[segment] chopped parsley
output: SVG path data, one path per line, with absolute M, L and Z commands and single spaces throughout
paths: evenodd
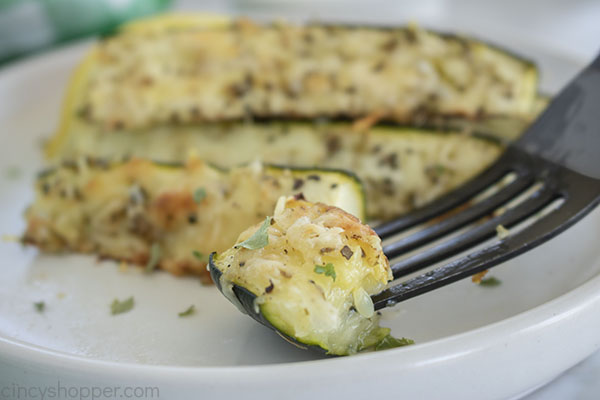
M 154 243 L 151 248 L 150 251 L 150 256 L 147 263 L 145 268 L 145 272 L 149 273 L 154 271 L 158 265 L 159 262 L 161 257 L 161 250 L 160 246 L 156 243 Z
M 40 313 L 43 313 L 45 310 L 45 302 L 43 301 L 39 301 L 41 302 L 35 302 L 34 305 L 36 311 Z
M 259 249 L 265 247 L 268 243 L 268 234 L 267 230 L 271 223 L 271 217 L 267 217 L 261 227 L 250 237 L 244 241 L 235 245 L 234 247 L 238 248 L 242 247 L 250 250 L 254 250 Z
M 479 283 L 479 285 L 489 287 L 493 287 L 497 286 L 501 284 L 501 281 L 498 279 L 494 277 L 487 277 L 489 278 L 482 279 Z
M 336 272 L 333 264 L 332 263 L 328 263 L 324 266 L 319 265 L 315 265 L 314 271 L 318 274 L 323 274 L 330 277 L 335 281 L 336 279 Z
M 375 349 L 376 351 L 405 346 L 415 344 L 414 340 L 406 338 L 402 338 L 398 339 L 388 334 L 376 345 Z
M 444 165 L 440 164 L 436 164 L 435 167 L 435 169 L 436 173 L 441 174 L 445 173 L 446 171 L 446 167 Z
M 201 187 L 195 190 L 193 194 L 193 198 L 195 203 L 198 204 L 202 203 L 202 201 L 206 198 L 207 194 L 205 188 Z
M 184 317 L 189 316 L 195 314 L 195 307 L 194 305 L 190 305 L 186 310 L 179 313 L 178 314 L 179 317 Z
M 201 261 L 205 261 L 206 259 L 206 255 L 205 255 L 199 251 L 195 250 L 192 253 L 195 258 Z
M 123 301 L 119 301 L 118 299 L 114 299 L 110 306 L 112 316 L 113 315 L 115 315 L 127 312 L 131 310 L 133 308 L 134 304 L 134 299 L 133 297 L 129 297 L 129 298 Z

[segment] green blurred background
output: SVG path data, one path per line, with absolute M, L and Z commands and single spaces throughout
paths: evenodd
M 590 59 L 597 52 L 600 34 L 600 0 L 400 0 L 0 0 L 0 65 L 23 55 L 77 38 L 110 32 L 117 25 L 127 20 L 168 10 L 177 12 L 204 11 L 248 16 L 260 20 L 283 18 L 293 21 L 312 19 L 342 22 L 393 25 L 412 21 L 441 30 L 455 31 L 474 35 L 493 42 L 500 38 L 513 37 L 505 46 L 518 48 L 521 41 L 553 49 L 572 58 L 582 60 Z
M 103 34 L 109 32 L 122 22 L 133 18 L 150 15 L 164 10 L 171 4 L 171 0 L 0 0 L 0 64 L 6 63 L 11 60 L 40 49 L 92 34 Z

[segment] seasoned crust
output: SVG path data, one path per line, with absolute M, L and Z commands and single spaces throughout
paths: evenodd
M 156 30 L 126 30 L 100 43 L 95 50 L 95 61 L 88 71 L 76 111 L 85 119 L 107 131 L 136 130 L 164 124 L 183 124 L 254 118 L 360 118 L 377 111 L 383 119 L 404 123 L 415 123 L 441 116 L 476 120 L 488 115 L 526 115 L 532 110 L 536 89 L 537 71 L 531 63 L 473 39 L 435 33 L 415 26 L 396 28 L 320 25 L 300 26 L 282 23 L 261 25 L 242 19 L 227 25 L 203 28 L 187 24 L 174 29 Z
M 345 234 L 357 240 L 374 236 L 379 240 L 375 231 L 368 225 L 364 224 L 356 217 L 337 207 L 318 202 L 314 203 L 309 202 L 304 199 L 293 198 L 286 200 L 285 208 L 291 210 L 291 217 L 294 218 L 305 216 L 312 220 L 318 217 L 322 217 L 326 215 L 328 218 L 323 220 L 323 226 L 327 228 L 332 228 L 337 227 L 343 229 Z
M 260 220 L 270 213 L 279 196 L 297 193 L 293 183 L 299 179 L 306 181 L 302 188 L 307 197 L 345 206 L 354 213 L 362 214 L 364 207 L 362 188 L 353 176 L 337 171 L 315 170 L 293 170 L 256 164 L 235 168 L 228 171 L 216 169 L 197 159 L 190 160 L 185 166 L 168 166 L 141 159 L 134 159 L 121 163 L 104 163 L 89 159 L 82 159 L 75 163 L 67 163 L 41 176 L 36 183 L 37 199 L 26 211 L 27 226 L 23 239 L 24 243 L 34 245 L 46 252 L 76 252 L 96 254 L 100 257 L 126 261 L 133 264 L 145 265 L 149 262 L 152 247 L 158 247 L 160 256 L 156 266 L 177 275 L 188 274 L 199 275 L 204 282 L 210 281 L 206 266 L 210 252 L 224 250 L 233 243 L 239 232 Z M 320 180 L 308 180 L 307 176 L 318 176 Z M 194 250 L 201 254 L 200 258 L 193 255 Z M 198 190 L 203 191 L 202 196 L 196 195 Z

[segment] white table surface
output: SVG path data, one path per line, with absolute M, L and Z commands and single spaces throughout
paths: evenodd
M 312 18 L 369 22 L 398 23 L 415 20 L 426 26 L 470 32 L 491 40 L 508 32 L 512 38 L 522 38 L 529 43 L 539 44 L 578 60 L 590 60 L 600 48 L 600 0 L 507 0 L 501 1 L 452 0 L 428 0 L 424 1 L 384 0 L 355 1 L 351 0 L 207 0 L 203 1 L 179 0 L 175 2 L 175 9 L 224 12 L 268 19 L 282 17 L 289 19 L 303 19 Z M 553 381 L 525 397 L 526 400 L 562 400 L 566 399 L 593 400 L 600 399 L 600 351 L 569 370 Z
M 597 400 L 600 396 L 600 381 L 598 377 L 600 374 L 600 351 L 593 355 L 579 364 L 564 373 L 558 378 L 524 398 L 526 400 L 562 400 L 566 399 L 577 400 Z

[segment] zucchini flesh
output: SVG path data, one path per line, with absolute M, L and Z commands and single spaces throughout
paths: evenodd
M 429 124 L 441 117 L 459 117 L 478 121 L 490 116 L 528 117 L 533 109 L 537 90 L 537 69 L 531 62 L 475 39 L 437 33 L 414 26 L 395 28 L 313 25 L 299 26 L 280 23 L 259 25 L 246 20 L 230 21 L 200 15 L 183 18 L 160 17 L 123 28 L 121 32 L 97 44 L 89 53 L 68 90 L 64 119 L 77 119 L 80 124 L 93 124 L 103 131 L 140 130 L 158 126 L 256 118 L 357 118 L 375 114 L 381 119 L 404 123 Z M 77 131 L 76 124 L 63 122 L 60 128 L 70 134 Z
M 223 293 L 237 306 L 237 300 L 232 289 L 232 285 L 240 286 L 257 296 L 254 303 L 256 312 L 260 312 L 279 331 L 303 344 L 320 347 L 330 354 L 341 355 L 353 354 L 360 350 L 374 346 L 389 334 L 389 329 L 378 327 L 378 316 L 374 311 L 370 295 L 380 292 L 392 278 L 388 260 L 383 253 L 379 237 L 367 226 L 351 215 L 337 208 L 318 203 L 314 204 L 303 200 L 281 198 L 276 207 L 272 222 L 262 234 L 268 237 L 268 242 L 264 247 L 248 249 L 238 245 L 211 257 L 211 267 L 221 271 L 220 286 Z M 240 233 L 237 243 L 241 243 L 250 238 L 260 234 L 260 223 Z
M 205 282 L 210 280 L 205 268 L 211 251 L 222 251 L 232 245 L 240 232 L 269 215 L 280 196 L 302 193 L 309 199 L 337 205 L 360 217 L 364 217 L 364 196 L 361 185 L 354 176 L 340 171 L 291 169 L 255 163 L 226 171 L 212 167 L 197 159 L 191 160 L 185 165 L 168 165 L 137 159 L 121 163 L 107 163 L 96 160 L 81 160 L 77 163 L 68 163 L 41 175 L 36 184 L 36 201 L 26 210 L 27 228 L 22 241 L 37 246 L 44 251 L 53 252 L 71 251 L 96 254 L 100 256 L 140 264 L 149 263 L 152 248 L 158 248 L 159 256 L 149 268 L 159 267 L 175 274 L 198 273 Z
M 366 130 L 357 130 L 350 124 L 321 124 L 276 122 L 266 123 L 209 124 L 193 126 L 159 127 L 142 132 L 124 132 L 108 134 L 92 129 L 83 129 L 64 146 L 64 153 L 76 157 L 91 154 L 101 157 L 118 157 L 129 155 L 167 161 L 182 161 L 190 152 L 207 161 L 223 167 L 231 167 L 258 159 L 271 163 L 298 166 L 313 166 L 342 169 L 353 171 L 364 182 L 368 199 L 368 217 L 375 219 L 387 219 L 400 215 L 426 203 L 456 187 L 480 172 L 494 161 L 503 149 L 497 143 L 461 133 L 426 129 L 376 126 Z
M 436 121 L 431 121 L 432 125 L 453 129 L 467 133 L 472 132 L 476 132 L 497 140 L 504 143 L 508 143 L 517 139 L 522 134 L 532 121 L 536 119 L 546 107 L 550 100 L 548 96 L 538 94 L 534 102 L 532 111 L 529 116 L 521 117 L 505 116 L 491 116 L 478 120 L 466 120 L 463 118 L 443 118 Z

